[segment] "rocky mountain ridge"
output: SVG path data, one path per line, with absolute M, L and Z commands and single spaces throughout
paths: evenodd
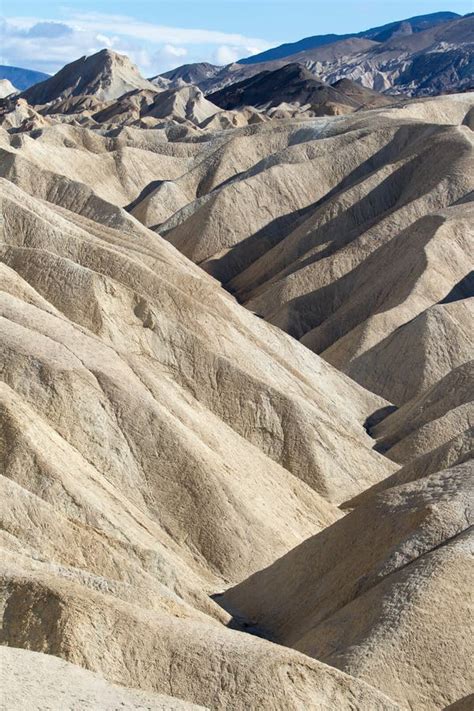
M 196 81 L 206 93 L 212 93 L 234 83 L 246 80 L 262 71 L 278 69 L 285 64 L 299 62 L 319 79 L 331 84 L 343 78 L 351 79 L 367 88 L 390 94 L 400 94 L 406 96 L 428 96 L 448 92 L 472 89 L 474 28 L 474 15 L 454 16 L 450 13 L 438 13 L 432 21 L 421 17 L 420 23 L 414 30 L 409 20 L 394 24 L 398 29 L 388 26 L 355 35 L 314 38 L 314 42 L 295 43 L 280 51 L 271 50 L 239 63 L 220 68 L 208 69 L 205 76 L 198 74 Z M 182 73 L 180 68 L 173 71 L 173 77 L 176 81 Z M 185 72 L 191 71 L 187 64 Z
M 364 39 L 382 43 L 395 37 L 417 33 L 444 23 L 462 18 L 459 14 L 452 12 L 438 12 L 405 19 L 357 33 L 341 35 L 333 34 L 308 37 L 297 42 L 285 44 L 279 46 L 238 61 L 243 64 L 251 64 L 270 61 L 278 59 L 285 59 L 298 53 L 312 50 L 350 39 Z

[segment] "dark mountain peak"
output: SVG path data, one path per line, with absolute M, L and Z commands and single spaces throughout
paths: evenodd
M 308 105 L 312 107 L 334 106 L 345 107 L 345 110 L 354 110 L 378 98 L 381 103 L 386 103 L 386 99 L 374 91 L 367 90 L 346 79 L 340 81 L 337 86 L 332 86 L 320 80 L 303 65 L 295 63 L 290 63 L 274 70 L 265 70 L 242 81 L 228 86 L 207 96 L 210 101 L 224 109 L 230 110 L 246 106 L 252 106 L 264 108 L 276 107 L 282 104 Z

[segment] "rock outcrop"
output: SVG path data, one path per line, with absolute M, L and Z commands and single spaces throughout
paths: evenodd
M 156 89 L 153 84 L 141 76 L 136 66 L 125 56 L 108 49 L 104 49 L 94 55 L 82 57 L 64 67 L 52 77 L 32 86 L 23 92 L 21 96 L 31 104 L 36 105 L 46 104 L 56 100 L 82 95 L 93 95 L 102 100 L 116 99 L 127 92 L 136 89 Z

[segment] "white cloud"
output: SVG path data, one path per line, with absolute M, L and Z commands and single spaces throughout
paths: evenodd
M 242 35 L 202 29 L 188 29 L 165 26 L 152 23 L 142 22 L 128 16 L 88 12 L 90 13 L 72 13 L 70 17 L 71 21 L 84 30 L 105 31 L 110 30 L 118 34 L 158 43 L 183 44 L 228 44 L 242 46 L 251 45 L 261 47 L 261 51 L 270 47 L 269 43 L 259 38 L 248 38 Z
M 103 34 L 99 33 L 96 36 L 96 40 L 104 45 L 104 47 L 111 48 L 112 48 L 115 42 L 117 42 L 117 38 L 110 38 Z
M 145 72 L 158 73 L 175 67 L 184 61 L 213 61 L 219 64 L 226 64 L 257 51 L 262 51 L 272 45 L 260 38 L 250 38 L 242 35 L 202 29 L 175 28 L 141 21 L 124 15 L 111 15 L 100 13 L 86 13 L 68 12 L 61 20 L 53 19 L 40 20 L 34 17 L 12 17 L 0 23 L 1 47 L 0 62 L 53 72 L 65 64 L 85 54 L 92 54 L 105 46 L 126 54 Z
M 242 58 L 247 57 L 262 51 L 259 47 L 251 46 L 245 46 L 241 45 L 237 46 L 221 45 L 214 50 L 214 60 L 217 65 L 226 65 L 237 61 Z
M 156 51 L 153 56 L 153 65 L 159 67 L 161 72 L 168 71 L 175 68 L 184 63 L 186 57 L 188 53 L 187 49 L 169 44 L 165 44 Z
M 226 45 L 220 45 L 215 51 L 215 60 L 216 64 L 221 65 L 225 65 L 230 64 L 237 61 L 241 56 L 241 48 L 234 47 Z
M 171 57 L 182 57 L 186 55 L 188 51 L 184 48 L 180 47 L 173 46 L 175 45 L 166 44 L 162 49 L 163 55 Z

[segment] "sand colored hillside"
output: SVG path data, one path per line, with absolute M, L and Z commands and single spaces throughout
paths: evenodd
M 317 292 L 295 301 L 302 315 L 301 330 L 309 328 L 301 338 L 303 343 L 370 389 L 399 405 L 427 388 L 453 368 L 469 359 L 471 352 L 468 335 L 472 324 L 472 300 L 451 305 L 436 306 L 465 275 L 473 242 L 474 233 L 472 229 L 474 212 L 472 204 L 449 207 L 446 211 L 420 219 L 381 247 L 353 271 Z M 380 269 L 386 262 L 394 265 L 385 279 L 381 278 Z M 381 371 L 390 371 L 390 376 L 385 378 Z M 407 356 L 413 365 L 406 369 Z M 404 331 L 411 328 L 413 332 L 407 336 Z M 408 338 L 411 343 L 407 353 L 407 342 Z
M 58 180 L 54 176 L 61 175 L 72 181 L 80 182 L 93 190 L 99 198 L 124 207 L 135 198 L 151 180 L 169 180 L 179 177 L 191 164 L 191 157 L 162 154 L 159 145 L 153 150 L 127 145 L 119 139 L 103 137 L 83 128 L 60 125 L 46 128 L 33 138 L 24 134 L 10 136 L 4 132 L 0 139 L 2 163 L 1 174 L 9 179 L 21 170 L 20 162 L 44 184 L 48 181 L 47 174 L 52 174 L 50 181 Z
M 72 96 L 93 95 L 102 100 L 114 99 L 133 89 L 154 89 L 154 85 L 142 77 L 137 68 L 126 56 L 108 49 L 104 49 L 93 55 L 85 56 L 67 65 L 52 77 L 31 87 L 21 94 L 32 105 L 43 105 L 58 99 L 64 99 Z
M 463 364 L 451 370 L 447 374 L 421 394 L 415 396 L 398 409 L 390 408 L 384 412 L 385 416 L 377 422 L 366 422 L 368 432 L 377 440 L 376 449 L 403 466 L 394 473 L 342 505 L 344 509 L 350 509 L 368 501 L 375 495 L 392 487 L 414 482 L 434 473 L 472 460 L 474 449 L 474 361 L 467 360 Z M 444 342 L 440 337 L 440 342 L 449 347 L 449 333 Z
M 201 92 L 170 77 L 163 85 L 135 84 L 128 61 L 103 55 L 90 63 L 87 83 L 71 83 L 72 69 L 47 81 L 48 104 L 31 106 L 22 98 L 0 103 L 0 575 L 2 667 L 15 709 L 22 703 L 20 684 L 38 707 L 60 708 L 61 698 L 72 708 L 182 708 L 341 711 L 441 710 L 469 703 L 470 673 L 468 528 L 472 495 L 473 360 L 472 345 L 472 94 L 405 103 L 346 116 L 285 118 L 249 108 L 216 112 Z
M 165 696 L 152 694 L 111 684 L 99 676 L 55 657 L 21 649 L 1 646 L 0 651 L 0 678 L 2 693 L 8 700 L 8 706 L 11 711 L 22 711 L 26 706 L 33 711 L 47 708 L 53 711 L 63 711 L 65 707 L 73 711 L 97 710 L 99 708 L 103 711 L 114 711 L 118 708 L 140 711 L 150 710 L 157 711 L 196 711 L 203 708 Z
M 410 400 L 371 429 L 371 433 L 377 440 L 377 449 L 393 460 L 405 464 L 433 450 L 439 446 L 447 443 L 453 438 L 470 429 L 474 424 L 474 361 L 470 360 L 452 370 L 420 395 Z
M 303 126 L 286 122 L 271 132 L 265 124 L 235 136 L 177 180 L 160 185 L 132 208 L 134 216 L 153 226 L 187 256 L 215 276 L 251 310 L 285 330 L 366 387 L 399 406 L 469 358 L 472 304 L 463 297 L 448 299 L 450 292 L 468 276 L 472 246 L 473 133 L 465 123 L 472 102 L 469 97 L 443 98 L 319 124 L 307 121 Z M 404 368 L 408 356 L 413 363 L 410 369 Z M 394 265 L 387 274 L 386 263 Z
M 212 708 L 299 708 L 396 709 L 397 705 L 371 687 L 293 651 L 225 627 L 231 618 L 208 596 L 263 566 L 342 515 L 327 499 L 343 499 L 393 470 L 390 461 L 374 451 L 361 422 L 384 402 L 360 388 L 296 342 L 242 309 L 214 282 L 153 233 L 143 230 L 127 235 L 33 197 L 7 181 L 2 181 L 2 438 L 2 538 L 3 644 L 51 654 L 100 673 L 107 681 L 172 696 Z
M 438 446 L 412 459 L 393 474 L 383 480 L 342 505 L 343 509 L 351 509 L 367 501 L 375 495 L 387 489 L 417 480 L 442 470 L 468 461 L 474 458 L 474 428 L 470 425 L 467 429 L 463 430 Z
M 155 104 L 147 111 L 146 116 L 162 119 L 170 117 L 190 120 L 192 123 L 199 124 L 203 122 L 219 112 L 219 108 L 210 101 L 206 99 L 199 88 L 192 86 L 186 86 L 176 90 L 167 90 L 159 94 Z
M 124 95 L 117 100 L 109 103 L 106 107 L 92 115 L 92 119 L 99 124 L 112 125 L 135 125 L 145 128 L 152 128 L 160 125 L 165 121 L 188 122 L 192 125 L 198 126 L 208 121 L 216 114 L 220 113 L 220 109 L 205 98 L 200 89 L 191 85 L 187 85 L 177 88 L 164 88 L 157 92 L 157 86 L 154 91 L 146 90 L 136 90 Z
M 163 529 L 164 541 L 181 541 L 195 563 L 232 581 L 259 567 L 339 515 L 325 499 L 344 501 L 392 471 L 395 466 L 371 449 L 372 443 L 361 423 L 381 403 L 288 338 L 241 309 L 195 268 L 180 268 L 181 257 L 165 244 L 161 248 L 152 235 L 128 253 L 122 236 L 88 223 L 77 224 L 6 183 L 3 204 L 5 225 L 2 255 L 8 287 L 3 297 L 5 381 L 13 399 L 5 425 L 16 433 L 6 464 L 19 477 L 24 477 L 24 450 L 35 449 L 34 468 L 53 481 L 65 476 L 57 462 L 74 456 L 78 468 L 98 484 L 104 475 L 144 516 Z M 47 457 L 41 455 L 41 437 L 26 441 L 21 419 L 34 419 L 36 411 L 43 437 L 52 438 Z M 107 507 L 103 497 L 85 492 L 82 506 L 103 512 Z M 349 392 L 355 401 L 352 416 L 346 406 Z M 120 531 L 125 523 L 107 523 Z M 298 359 L 300 366 L 296 374 L 291 364 Z M 243 386 L 247 397 L 235 397 Z M 202 339 L 203 327 L 210 335 Z
M 7 613 L 22 601 L 24 610 L 37 630 L 36 639 L 42 650 L 102 673 L 111 683 L 138 687 L 149 696 L 151 691 L 183 700 L 191 699 L 200 706 L 216 709 L 287 708 L 295 711 L 302 707 L 323 711 L 333 704 L 345 711 L 372 709 L 376 711 L 395 711 L 401 707 L 364 683 L 296 652 L 207 622 L 124 603 L 103 591 L 89 590 L 68 580 L 61 581 L 56 574 L 52 580 L 44 574 L 17 575 L 9 570 L 6 605 Z M 11 645 L 25 645 L 25 636 L 18 630 L 10 627 L 8 634 Z M 67 637 L 54 623 L 47 632 L 40 620 L 59 620 L 59 626 L 68 630 Z M 100 631 L 94 621 L 98 618 L 102 621 Z
M 387 393 L 393 402 L 401 403 L 421 393 L 455 368 L 469 361 L 472 356 L 472 340 L 471 335 L 474 331 L 474 303 L 472 296 L 452 302 L 434 304 L 393 330 L 387 337 L 365 352 L 360 359 L 356 357 L 345 370 L 355 380 L 363 380 L 368 389 Z M 403 365 L 410 361 L 409 370 Z
M 323 119 L 300 123 L 283 122 L 281 126 L 269 128 L 265 125 L 233 136 L 227 151 L 206 159 L 214 179 L 216 159 L 225 165 L 237 142 L 248 161 L 221 181 L 203 185 L 197 173 L 180 178 L 175 185 L 188 193 L 189 204 L 160 227 L 168 239 L 195 261 L 203 265 L 244 299 L 265 307 L 264 297 L 254 297 L 264 291 L 264 283 L 270 281 L 273 309 L 302 293 L 292 283 L 300 281 L 317 283 L 314 274 L 325 256 L 324 264 L 331 265 L 333 277 L 341 276 L 371 251 L 368 229 L 374 221 L 382 234 L 375 244 L 379 246 L 384 234 L 389 238 L 435 207 L 444 208 L 472 190 L 468 165 L 471 149 L 471 133 L 467 127 L 452 127 L 425 125 L 396 110 L 381 112 L 368 112 L 355 118 Z M 448 121 L 456 114 L 463 120 L 471 104 L 467 99 L 459 112 L 457 103 L 444 100 Z M 324 253 L 305 264 L 321 242 Z M 433 157 L 433 145 L 438 146 L 442 160 Z M 292 273 L 274 284 L 281 271 Z M 448 195 L 445 188 L 452 175 L 453 179 Z M 200 176 L 207 166 L 202 163 Z
M 45 220 L 45 205 L 31 200 L 29 210 L 24 214 L 26 196 L 5 181 L 6 198 L 4 204 L 8 218 L 5 238 L 10 245 L 5 250 L 6 262 L 38 289 L 41 283 L 44 263 L 61 264 L 76 282 L 82 294 L 63 301 L 63 294 L 54 281 L 41 287 L 44 296 L 76 322 L 128 350 L 131 342 L 149 342 L 145 349 L 175 371 L 179 384 L 226 422 L 233 430 L 329 498 L 339 501 L 387 474 L 389 464 L 385 458 L 372 451 L 372 441 L 362 427 L 364 420 L 384 402 L 360 388 L 291 339 L 236 306 L 233 300 L 197 268 L 186 264 L 182 273 L 191 272 L 187 295 L 180 269 L 185 259 L 150 232 L 137 232 L 134 237 L 146 254 L 138 261 L 124 253 L 126 242 L 123 236 L 73 214 L 55 213 L 51 206 L 51 219 Z M 244 378 L 262 408 L 262 413 L 249 401 L 236 399 L 240 378 Z M 120 269 L 118 296 L 111 305 L 118 313 L 108 313 L 108 279 L 114 280 L 115 269 Z M 121 299 L 133 313 L 130 338 L 124 330 L 119 303 Z M 340 461 L 327 451 L 333 437 L 340 438 Z M 350 456 L 358 458 L 362 481 L 357 485 Z M 165 302 L 172 311 L 166 322 L 157 317 Z M 348 392 L 355 402 L 352 415 L 347 407 Z M 171 343 L 168 356 L 161 343 L 163 338 Z M 200 372 L 202 380 L 199 384 L 190 374 Z M 171 326 L 169 318 L 178 320 L 178 328 Z M 168 267 L 155 271 L 164 259 Z M 152 333 L 159 328 L 160 337 L 156 341 Z M 341 413 L 341 425 L 336 425 L 339 409 Z M 203 340 L 202 329 L 205 323 L 207 336 Z M 235 325 L 228 314 L 236 313 Z M 325 463 L 334 474 L 328 477 Z M 286 428 L 294 422 L 292 435 Z M 80 266 L 72 267 L 71 262 L 78 260 Z M 264 393 L 271 388 L 271 400 Z M 170 275 L 163 284 L 164 272 Z M 167 288 L 174 296 L 165 296 Z M 207 300 L 209 308 L 202 311 Z
M 373 683 L 404 705 L 418 709 L 440 709 L 468 693 L 472 682 L 470 663 L 473 651 L 469 629 L 472 622 L 469 597 L 474 571 L 472 567 L 472 500 L 473 468 L 470 462 L 405 485 L 389 489 L 359 506 L 343 519 L 225 594 L 223 605 L 266 629 L 276 640 Z

